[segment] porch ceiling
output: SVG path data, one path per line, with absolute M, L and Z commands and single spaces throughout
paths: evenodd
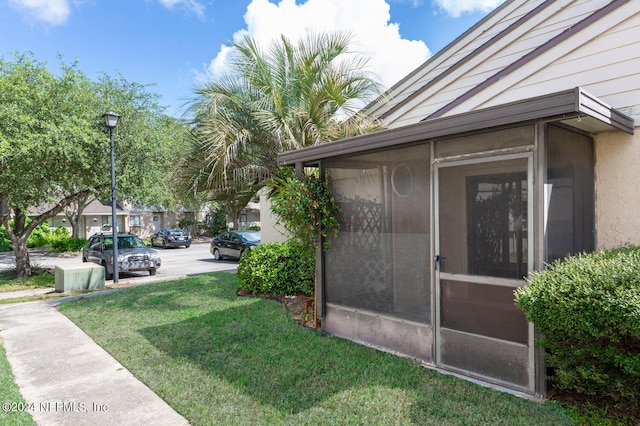
M 278 165 L 292 165 L 298 163 L 305 165 L 313 165 L 324 159 L 426 141 L 482 131 L 490 128 L 523 124 L 541 121 L 550 122 L 558 122 L 591 133 L 619 130 L 630 134 L 634 134 L 634 123 L 633 119 L 609 106 L 580 88 L 581 87 L 457 115 L 444 117 L 423 121 L 415 124 L 351 138 L 280 154 L 278 158 Z

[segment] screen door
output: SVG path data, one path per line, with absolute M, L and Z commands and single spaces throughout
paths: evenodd
M 532 214 L 531 154 L 522 154 L 500 158 L 461 161 L 436 164 L 436 254 L 433 259 L 436 270 L 436 362 L 439 367 L 473 376 L 486 381 L 528 392 L 534 391 L 533 327 L 527 322 L 523 313 L 514 305 L 514 290 L 526 284 L 524 279 L 531 268 L 530 255 L 532 248 L 529 221 Z

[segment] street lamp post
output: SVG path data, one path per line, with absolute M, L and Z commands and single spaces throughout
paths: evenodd
M 120 117 L 117 113 L 109 111 L 103 115 L 106 124 L 109 129 L 111 157 L 111 189 L 112 211 L 112 223 L 113 255 L 113 282 L 118 284 L 119 278 L 118 251 L 116 201 L 116 188 L 115 173 L 114 150 L 114 137 L 113 133 Z

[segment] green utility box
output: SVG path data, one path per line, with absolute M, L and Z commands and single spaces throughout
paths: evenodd
M 103 266 L 92 263 L 84 263 L 76 265 L 55 266 L 55 292 L 66 292 L 74 290 L 84 290 L 105 288 L 105 270 Z

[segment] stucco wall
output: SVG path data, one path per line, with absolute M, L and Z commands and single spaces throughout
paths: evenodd
M 269 243 L 284 242 L 288 240 L 287 232 L 282 227 L 276 223 L 276 218 L 271 211 L 271 204 L 266 195 L 266 189 L 264 188 L 259 191 L 260 203 L 260 219 L 261 243 Z
M 635 127 L 635 136 L 620 132 L 610 132 L 598 134 L 595 138 L 596 156 L 595 172 L 596 178 L 596 248 L 612 248 L 626 244 L 640 245 L 640 127 Z

